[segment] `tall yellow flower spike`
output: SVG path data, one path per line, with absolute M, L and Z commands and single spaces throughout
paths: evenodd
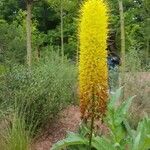
M 79 67 L 79 78 L 80 102 L 80 106 L 82 117 L 83 118 L 88 118 L 91 114 L 94 106 L 94 113 L 97 118 L 102 117 L 105 113 L 107 104 L 108 94 L 108 76 L 107 55 L 107 49 L 106 51 L 107 45 L 108 23 L 108 10 L 107 6 L 103 0 L 86 0 L 82 6 L 81 9 L 80 19 L 79 30 L 80 48 Z M 93 104 L 93 100 L 94 98 L 94 102 Z

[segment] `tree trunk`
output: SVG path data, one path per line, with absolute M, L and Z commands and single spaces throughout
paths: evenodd
M 121 73 L 122 77 L 121 81 L 121 85 L 124 85 L 124 81 L 125 69 L 125 31 L 124 20 L 124 16 L 123 5 L 122 0 L 118 0 L 119 5 L 120 19 L 120 24 L 121 38 L 121 64 L 122 62 L 121 69 Z
M 80 41 L 78 36 L 77 40 L 77 44 L 76 57 L 77 67 L 79 64 L 79 55 L 80 45 Z M 80 7 L 82 2 L 82 0 L 78 0 L 78 7 Z
M 29 68 L 30 70 L 31 68 L 32 58 L 32 54 L 31 39 L 31 33 L 32 35 L 31 31 L 32 33 L 31 25 L 32 27 L 31 15 L 32 3 L 27 1 L 27 10 L 26 25 L 26 33 L 27 47 L 27 64 Z
M 61 1 L 60 7 L 60 11 L 61 25 L 61 50 L 62 62 L 64 58 L 64 41 L 63 28 L 63 7 L 62 0 Z

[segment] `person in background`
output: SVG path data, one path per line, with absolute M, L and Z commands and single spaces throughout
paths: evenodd
M 109 53 L 108 56 L 108 66 L 109 70 L 114 69 L 114 68 L 119 66 L 120 64 L 120 60 L 119 56 L 114 53 Z

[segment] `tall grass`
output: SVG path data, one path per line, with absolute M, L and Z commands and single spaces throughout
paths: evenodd
M 3 125 L 6 125 L 0 128 L 0 144 L 1 148 L 0 149 L 5 150 L 30 150 L 31 138 L 30 140 L 31 130 L 30 133 L 26 129 L 26 125 L 23 117 L 19 117 L 18 115 L 14 114 L 9 122 L 5 120 L 4 122 L 3 120 Z
M 150 96 L 150 73 L 148 69 L 143 65 L 142 56 L 141 58 L 142 53 L 137 50 L 133 48 L 127 55 L 126 58 L 127 62 L 126 63 L 126 71 L 127 71 L 125 75 L 125 96 L 128 97 L 132 95 L 136 95 L 136 97 L 132 104 L 130 112 L 131 112 L 130 118 L 130 122 L 132 126 L 136 128 L 137 125 L 139 121 L 143 119 L 144 115 L 146 114 L 150 115 L 150 110 L 149 112 L 150 106 L 149 98 Z

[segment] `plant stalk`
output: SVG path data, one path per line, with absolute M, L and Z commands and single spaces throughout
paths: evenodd
M 89 142 L 89 150 L 93 149 L 92 148 L 92 138 L 94 126 L 94 122 L 95 116 L 94 112 L 95 102 L 95 96 L 94 91 L 93 89 L 92 103 L 92 108 L 91 121 L 90 131 Z

